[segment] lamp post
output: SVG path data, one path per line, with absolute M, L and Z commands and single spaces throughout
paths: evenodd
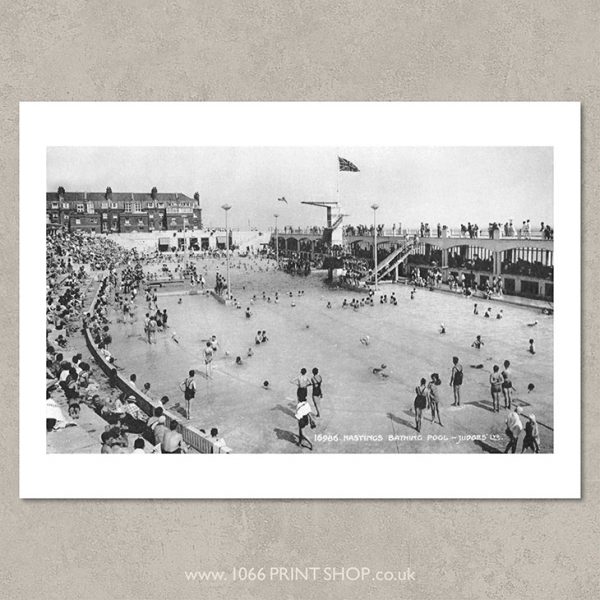
M 279 256 L 278 245 L 279 247 L 278 240 L 278 214 L 274 214 L 275 220 L 275 243 L 277 268 L 279 268 Z
M 378 267 L 377 256 L 377 231 L 376 216 L 376 212 L 379 207 L 378 204 L 375 203 L 370 206 L 373 210 L 374 226 L 374 245 L 373 249 L 374 263 L 375 289 L 376 292 L 378 289 L 378 275 L 377 271 Z
M 231 298 L 230 282 L 229 265 L 229 241 L 228 218 L 228 212 L 231 208 L 231 205 L 225 204 L 220 207 L 225 211 L 226 238 L 226 274 L 227 294 L 226 298 L 229 299 Z

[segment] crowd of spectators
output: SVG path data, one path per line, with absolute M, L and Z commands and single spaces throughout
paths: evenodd
M 143 288 L 146 292 L 146 299 L 150 304 L 157 299 L 145 285 L 149 279 L 143 265 L 160 259 L 153 254 L 141 255 L 135 250 L 126 250 L 107 236 L 77 232 L 73 233 L 57 230 L 48 234 L 46 242 L 47 287 L 46 372 L 46 425 L 48 433 L 77 424 L 84 404 L 95 412 L 107 423 L 100 439 L 102 453 L 131 453 L 152 452 L 175 453 L 186 450 L 176 423 L 172 418 L 167 429 L 163 406 L 170 400 L 167 396 L 152 398 L 150 382 L 138 389 L 135 375 L 131 375 L 125 392 L 119 382 L 117 361 L 110 351 L 112 341 L 111 328 L 126 322 L 135 323 L 136 297 Z M 73 333 L 87 330 L 101 355 L 111 367 L 110 377 L 94 376 L 90 363 L 84 361 L 81 352 L 73 351 Z M 140 406 L 138 398 L 130 393 L 132 389 L 152 400 L 156 407 L 153 415 L 146 414 Z M 176 257 L 183 276 L 197 283 L 200 279 L 197 270 L 182 263 L 182 257 Z M 85 312 L 86 296 L 95 293 L 93 304 Z M 218 431 L 213 427 L 209 439 L 218 445 Z M 123 318 L 108 311 L 112 308 L 123 310 Z M 162 325 L 166 328 L 166 316 Z
M 502 273 L 506 274 L 523 276 L 549 280 L 553 280 L 553 266 L 545 265 L 540 262 L 531 262 L 520 259 L 514 262 L 504 260 L 501 265 Z

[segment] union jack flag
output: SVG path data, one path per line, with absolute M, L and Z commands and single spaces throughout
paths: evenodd
M 355 172 L 359 172 L 359 169 L 353 163 L 346 159 L 338 156 L 339 166 L 339 170 L 342 171 Z

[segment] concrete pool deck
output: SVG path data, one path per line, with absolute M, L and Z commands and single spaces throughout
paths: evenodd
M 553 317 L 542 315 L 540 311 L 493 300 L 477 300 L 481 313 L 476 317 L 472 311 L 474 300 L 450 293 L 439 294 L 419 288 L 413 301 L 407 285 L 386 285 L 382 293 L 396 292 L 398 306 L 386 304 L 354 310 L 340 308 L 344 298 L 365 296 L 324 286 L 321 273 L 297 278 L 275 270 L 268 261 L 235 258 L 231 264 L 232 293 L 241 302 L 243 310 L 221 304 L 208 295 L 185 295 L 190 286 L 181 286 L 182 304 L 178 304 L 178 295 L 159 295 L 158 305 L 169 312 L 169 330 L 157 335 L 157 344 L 148 345 L 143 334 L 144 302 L 140 298 L 137 323 L 112 326 L 113 342 L 111 349 L 126 376 L 135 371 L 140 388 L 145 381 L 151 382 L 153 397 L 170 396 L 169 406 L 185 417 L 183 394 L 179 388 L 189 369 L 196 368 L 198 393 L 192 405 L 192 424 L 205 429 L 216 427 L 234 452 L 268 453 L 309 452 L 296 446 L 295 387 L 289 382 L 303 368 L 318 367 L 323 377 L 322 415 L 315 430 L 305 430 L 316 452 L 370 453 L 387 452 L 414 453 L 503 452 L 506 411 L 492 413 L 488 379 L 492 366 L 510 359 L 518 403 L 526 414 L 537 414 L 543 453 L 553 449 Z M 428 379 L 432 371 L 440 374 L 441 417 L 444 427 L 431 423 L 425 410 L 420 440 L 415 432 L 413 411 L 414 389 L 422 376 Z M 461 407 L 450 407 L 453 400 L 449 381 L 453 355 L 459 356 L 465 372 Z M 202 353 L 205 340 L 215 333 L 220 343 L 211 380 L 205 377 Z M 213 285 L 215 272 L 226 272 L 223 259 L 198 259 L 199 268 L 207 277 L 207 288 Z M 483 318 L 484 306 L 504 310 L 503 320 Z M 254 337 L 257 330 L 266 330 L 270 341 L 255 347 Z M 371 368 L 386 363 L 387 380 L 373 374 Z M 478 333 L 486 344 L 480 351 L 470 346 Z M 528 338 L 535 338 L 537 354 L 528 354 Z M 253 317 L 245 318 L 245 306 L 251 306 Z M 280 303 L 273 303 L 275 289 L 280 291 Z M 359 341 L 366 334 L 371 340 L 367 347 Z M 447 334 L 439 335 L 440 322 L 446 325 Z M 241 355 L 244 365 L 236 366 L 235 356 Z M 262 291 L 271 297 L 271 303 L 262 300 Z M 526 393 L 529 382 L 535 385 L 533 393 Z M 269 391 L 262 388 L 264 379 L 270 382 Z M 255 356 L 245 358 L 250 346 Z M 294 307 L 287 293 L 292 290 Z M 535 328 L 526 324 L 537 319 Z M 470 368 L 483 363 L 484 369 Z M 171 338 L 175 331 L 179 344 Z

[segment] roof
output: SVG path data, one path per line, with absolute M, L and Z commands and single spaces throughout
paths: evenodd
M 86 192 L 65 192 L 64 196 L 64 200 L 70 202 L 101 201 L 107 201 L 105 192 L 88 192 L 86 197 Z M 149 202 L 154 201 L 150 192 L 146 193 L 130 192 L 112 192 L 111 199 L 116 202 L 123 202 L 132 201 Z M 181 193 L 156 193 L 156 201 L 165 203 L 186 201 L 195 202 L 193 198 Z M 46 192 L 47 201 L 54 201 L 58 200 L 58 192 Z

